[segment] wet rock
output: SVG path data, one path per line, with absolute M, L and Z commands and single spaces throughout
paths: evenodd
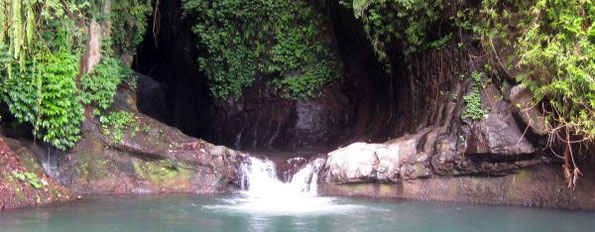
M 291 177 L 297 172 L 306 164 L 308 160 L 306 158 L 302 157 L 294 157 L 284 161 L 283 163 L 276 163 L 277 171 L 280 172 L 278 175 L 280 179 L 285 181 L 286 182 L 290 181 Z
M 247 89 L 242 98 L 236 102 L 217 100 L 215 105 L 217 114 L 213 119 L 203 137 L 209 140 L 233 146 L 237 148 L 250 150 L 259 149 L 271 149 L 285 151 L 291 151 L 307 149 L 311 150 L 326 149 L 333 147 L 340 143 L 345 137 L 346 128 L 349 128 L 352 112 L 346 98 L 337 90 L 326 91 L 324 95 L 307 101 L 286 99 L 279 95 L 261 93 L 267 86 L 257 85 Z
M 351 196 L 392 198 L 429 201 L 447 201 L 477 203 L 503 205 L 501 204 L 579 209 L 595 210 L 595 175 L 595 170 L 589 169 L 575 191 L 571 191 L 565 187 L 565 179 L 558 167 L 547 164 L 540 164 L 506 176 L 495 177 L 486 175 L 480 176 L 438 176 L 427 178 L 405 180 L 397 184 L 362 183 L 348 184 L 341 184 L 325 183 L 318 186 L 319 194 L 327 196 Z
M 526 138 L 523 132 L 519 128 L 510 111 L 510 105 L 506 101 L 502 101 L 502 95 L 493 84 L 483 90 L 484 107 L 490 112 L 478 122 L 473 122 L 469 123 L 470 133 L 466 138 L 466 154 L 496 154 L 508 156 L 535 153 L 535 148 Z
M 25 207 L 29 206 L 44 205 L 55 203 L 64 202 L 72 199 L 72 194 L 53 179 L 44 173 L 43 168 L 39 163 L 36 154 L 32 152 L 28 147 L 18 141 L 12 139 L 8 139 L 0 135 L 0 211 Z
M 226 192 L 240 186 L 237 179 L 239 166 L 245 156 L 243 153 L 221 146 L 217 146 L 196 138 L 189 137 L 178 130 L 137 112 L 127 105 L 135 105 L 129 97 L 135 95 L 127 93 L 128 89 L 120 90 L 115 100 L 114 110 L 124 110 L 134 115 L 134 124 L 122 131 L 122 139 L 116 142 L 110 137 L 103 134 L 99 122 L 91 119 L 84 122 L 88 125 L 83 128 L 83 139 L 70 151 L 59 155 L 59 170 L 58 180 L 64 185 L 78 194 L 151 193 L 213 193 Z
M 533 97 L 531 93 L 526 89 L 519 85 L 512 87 L 510 94 L 510 99 L 513 106 L 512 108 L 514 113 L 520 116 L 525 125 L 527 125 L 533 133 L 543 136 L 548 134 L 547 127 L 544 121 L 544 117 L 533 105 Z
M 398 177 L 400 165 L 399 160 L 399 146 L 379 144 L 355 143 L 348 146 L 329 153 L 325 168 L 327 170 L 325 180 L 334 183 L 351 183 L 369 181 L 396 181 Z
M 147 76 L 139 75 L 137 86 L 137 102 L 138 110 L 151 117 L 162 122 L 169 123 L 169 118 L 168 107 L 166 92 L 166 87 L 160 83 Z

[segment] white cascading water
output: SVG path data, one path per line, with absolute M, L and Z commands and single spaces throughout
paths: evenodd
M 261 160 L 256 158 L 250 157 L 248 162 L 241 166 L 242 172 L 242 190 L 239 196 L 232 199 L 225 199 L 226 205 L 209 206 L 208 208 L 224 209 L 252 213 L 285 214 L 306 213 L 321 213 L 336 212 L 347 209 L 352 209 L 357 206 L 336 204 L 336 199 L 328 197 L 321 197 L 317 196 L 317 179 L 318 173 L 324 163 L 324 159 L 318 159 L 306 164 L 286 183 L 282 182 L 277 178 L 275 164 L 269 160 Z
M 284 183 L 277 178 L 275 164 L 269 160 L 261 160 L 256 158 L 250 157 L 250 163 L 245 163 L 241 166 L 243 183 L 242 189 L 242 193 L 250 197 L 260 198 L 263 197 L 270 197 L 282 195 L 298 197 L 313 196 L 317 196 L 317 175 L 320 168 L 324 163 L 324 159 L 318 159 L 305 165 L 296 173 L 293 176 L 288 183 Z

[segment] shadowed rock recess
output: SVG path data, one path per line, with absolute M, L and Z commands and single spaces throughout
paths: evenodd
M 302 150 L 327 151 L 350 141 L 363 140 L 384 141 L 393 131 L 388 125 L 397 121 L 399 112 L 395 112 L 396 100 L 393 79 L 382 71 L 382 66 L 376 63 L 374 55 L 364 33 L 347 10 L 339 8 L 335 15 L 327 20 L 333 34 L 328 37 L 337 38 L 332 44 L 337 44 L 337 55 L 343 59 L 345 75 L 321 91 L 321 96 L 303 100 L 292 100 L 275 93 L 267 87 L 266 81 L 257 79 L 252 86 L 244 89 L 242 96 L 236 101 L 232 99 L 220 99 L 210 95 L 208 81 L 205 75 L 199 71 L 197 60 L 198 54 L 204 51 L 197 48 L 197 40 L 191 30 L 193 22 L 190 18 L 182 18 L 181 1 L 168 1 L 161 4 L 160 30 L 157 39 L 153 33 L 148 33 L 140 48 L 135 68 L 151 78 L 144 77 L 139 80 L 139 107 L 140 111 L 167 124 L 178 128 L 186 134 L 242 150 L 266 150 L 291 151 Z M 342 22 L 347 19 L 349 23 Z
M 106 134 L 98 118 L 88 116 L 82 126 L 82 140 L 68 152 L 54 151 L 46 145 L 16 136 L 18 140 L 0 138 L 0 167 L 8 164 L 10 168 L 0 170 L 0 210 L 44 203 L 24 201 L 15 203 L 20 197 L 11 195 L 5 190 L 21 184 L 26 195 L 45 194 L 58 201 L 76 194 L 155 193 L 188 193 L 207 194 L 226 193 L 240 189 L 242 183 L 240 166 L 253 154 L 264 154 L 277 164 L 280 179 L 285 180 L 302 167 L 322 157 L 324 163 L 317 172 L 318 194 L 332 196 L 357 196 L 540 206 L 580 209 L 595 209 L 595 172 L 593 162 L 585 161 L 582 176 L 575 191 L 568 189 L 559 159 L 544 150 L 547 137 L 539 112 L 518 109 L 531 103 L 531 95 L 510 80 L 505 84 L 483 83 L 480 91 L 481 104 L 486 113 L 476 121 L 463 117 L 465 97 L 473 87 L 469 75 L 482 64 L 467 54 L 478 49 L 472 46 L 459 47 L 459 43 L 474 44 L 470 35 L 455 37 L 440 48 L 414 54 L 406 60 L 399 56 L 389 57 L 393 72 L 385 72 L 383 64 L 379 64 L 360 22 L 355 19 L 352 10 L 341 7 L 337 0 L 315 8 L 324 13 L 334 49 L 343 64 L 343 77 L 324 88 L 320 96 L 309 99 L 288 99 L 266 90 L 266 83 L 257 81 L 246 89 L 238 100 L 219 99 L 211 95 L 207 78 L 199 69 L 197 59 L 202 50 L 191 29 L 194 22 L 182 13 L 181 0 L 161 1 L 159 7 L 160 17 L 147 19 L 150 25 L 160 25 L 158 33 L 148 29 L 132 67 L 139 73 L 137 90 L 121 85 L 110 109 L 126 111 L 133 115 L 134 124 L 123 131 L 121 139 L 117 141 Z M 36 173 L 42 180 L 44 191 L 33 189 L 11 171 Z M 49 162 L 47 168 L 28 166 L 32 163 Z M 53 158 L 47 161 L 48 152 Z

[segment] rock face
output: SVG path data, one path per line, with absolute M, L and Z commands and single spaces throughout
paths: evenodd
M 451 201 L 481 203 L 555 207 L 577 209 L 595 209 L 595 169 L 589 169 L 581 179 L 579 187 L 573 191 L 566 188 L 566 181 L 558 165 L 553 165 L 551 160 L 545 157 L 518 156 L 513 160 L 508 159 L 509 153 L 499 158 L 498 154 L 485 159 L 484 155 L 466 154 L 464 143 L 451 139 L 435 140 L 434 131 L 426 129 L 424 137 L 416 134 L 382 144 L 356 143 L 329 153 L 325 164 L 319 175 L 319 194 L 331 196 L 356 196 L 394 198 L 433 201 Z M 427 143 L 434 144 L 432 150 L 420 150 L 420 144 L 427 145 Z
M 225 192 L 237 185 L 236 181 L 238 167 L 244 157 L 242 153 L 220 146 L 216 146 L 199 139 L 189 137 L 178 130 L 134 111 L 136 102 L 132 100 L 124 100 L 136 96 L 125 90 L 119 92 L 116 97 L 115 110 L 123 109 L 133 114 L 136 122 L 123 132 L 122 140 L 116 141 L 102 133 L 101 128 L 93 121 L 87 120 L 83 128 L 83 139 L 69 152 L 60 156 L 60 165 L 57 177 L 61 183 L 79 193 L 93 194 L 98 193 L 148 193 L 171 192 L 194 193 L 212 193 Z
M 327 174 L 324 180 L 331 183 L 352 183 L 370 181 L 375 181 L 392 182 L 398 179 L 400 165 L 399 154 L 399 146 L 394 145 L 355 143 L 348 146 L 332 152 L 328 154 L 328 158 L 324 168 L 327 169 Z
M 249 150 L 270 149 L 289 151 L 305 149 L 316 150 L 332 147 L 350 138 L 349 128 L 353 122 L 353 105 L 350 105 L 346 97 L 337 88 L 327 90 L 325 95 L 308 101 L 285 99 L 283 97 L 259 92 L 262 86 L 247 89 L 242 98 L 236 101 L 215 99 L 188 102 L 191 98 L 185 98 L 177 95 L 190 91 L 189 88 L 200 88 L 189 84 L 185 85 L 161 83 L 155 81 L 143 75 L 139 80 L 138 105 L 140 111 L 158 120 L 180 129 L 190 135 L 230 146 L 235 148 Z M 190 104 L 195 105 L 182 108 L 178 104 L 186 105 Z M 180 98 L 174 102 L 173 97 Z M 167 82 L 176 81 L 171 79 Z
M 34 153 L 27 152 L 26 150 L 19 150 L 16 154 L 11 147 L 20 147 L 20 142 L 0 136 L 0 211 L 38 205 L 43 205 L 71 200 L 71 193 L 51 178 L 45 174 Z
M 526 89 L 519 85 L 513 87 L 510 91 L 510 100 L 514 108 L 513 112 L 519 116 L 522 120 L 531 130 L 534 133 L 541 136 L 545 136 L 547 133 L 547 128 L 544 122 L 544 116 L 532 105 L 533 98 L 530 92 Z
M 525 124 L 529 124 L 526 118 L 518 122 L 514 108 L 508 100 L 503 99 L 504 93 L 493 85 L 488 84 L 482 87 L 482 108 L 487 112 L 482 119 L 474 121 L 460 117 L 466 105 L 463 100 L 464 88 L 452 89 L 446 96 L 455 95 L 454 101 L 443 98 L 439 104 L 438 117 L 427 117 L 432 123 L 417 130 L 381 144 L 355 143 L 328 153 L 326 163 L 319 175 L 319 193 L 326 195 L 381 197 L 422 200 L 430 200 L 541 206 L 581 209 L 595 209 L 595 170 L 590 169 L 582 179 L 581 186 L 574 191 L 567 190 L 564 177 L 555 158 L 538 152 L 525 131 Z M 521 101 L 518 93 L 512 96 L 513 101 Z M 533 125 L 535 134 L 539 134 L 540 126 Z M 532 121 L 538 119 L 534 114 Z
M 283 99 L 283 97 L 258 93 L 263 87 L 254 87 L 247 90 L 243 98 L 237 102 L 217 101 L 215 112 L 220 112 L 213 121 L 210 129 L 213 141 L 219 141 L 224 144 L 231 144 L 235 147 L 247 149 L 270 149 L 291 150 L 324 148 L 328 146 L 333 146 L 346 139 L 345 134 L 345 128 L 349 128 L 352 112 L 346 98 L 340 92 L 331 90 L 321 97 L 308 101 Z
M 141 114 L 136 111 L 136 94 L 122 87 L 118 92 L 111 110 L 123 110 L 133 115 L 135 121 L 122 132 L 122 138 L 119 142 L 104 133 L 112 128 L 102 128 L 99 122 L 95 119 L 88 119 L 83 123 L 82 140 L 68 152 L 53 152 L 52 156 L 57 158 L 57 165 L 47 171 L 62 185 L 77 194 L 155 193 L 197 193 L 210 194 L 230 191 L 239 185 L 236 180 L 238 167 L 246 155 L 222 146 L 216 146 L 205 141 L 187 136 L 178 130 Z M 39 157 L 46 155 L 46 149 L 27 141 L 23 141 L 14 145 L 14 149 L 29 154 L 33 157 Z M 36 158 L 30 162 L 37 162 Z
M 494 85 L 491 85 L 483 90 L 483 94 L 484 106 L 491 110 L 482 120 L 471 125 L 473 132 L 467 137 L 466 141 L 467 147 L 466 152 L 469 154 L 484 154 L 515 155 L 530 154 L 536 152 L 533 146 L 528 140 L 524 138 L 525 134 L 521 131 L 512 115 L 511 106 L 508 102 L 501 99 L 501 94 Z
M 342 196 L 375 197 L 430 201 L 446 201 L 504 205 L 515 205 L 579 209 L 595 210 L 595 184 L 593 172 L 586 174 L 575 191 L 567 190 L 564 177 L 557 166 L 542 164 L 518 171 L 517 173 L 504 176 L 438 176 L 427 178 L 404 180 L 396 184 L 382 183 L 320 184 L 318 188 L 321 195 Z
M 384 141 L 392 131 L 387 124 L 394 123 L 399 114 L 394 107 L 396 97 L 393 88 L 396 84 L 382 69 L 382 65 L 377 63 L 375 55 L 370 45 L 366 40 L 366 34 L 353 17 L 353 13 L 349 13 L 337 4 L 337 11 L 354 22 L 348 24 L 336 23 L 347 27 L 337 30 L 337 45 L 346 47 L 335 49 L 346 52 L 340 55 L 345 66 L 345 76 L 320 91 L 320 96 L 305 100 L 288 99 L 269 86 L 268 77 L 256 77 L 252 85 L 243 89 L 242 96 L 238 99 L 220 99 L 211 95 L 208 78 L 199 69 L 197 61 L 200 51 L 197 47 L 198 42 L 191 30 L 194 23 L 189 17 L 183 17 L 182 0 L 160 1 L 159 36 L 155 39 L 153 33 L 148 33 L 139 49 L 136 70 L 152 78 L 158 82 L 145 85 L 143 81 L 139 82 L 139 108 L 141 112 L 166 124 L 178 128 L 188 135 L 241 150 L 267 150 L 284 151 L 307 150 L 330 150 L 353 139 Z

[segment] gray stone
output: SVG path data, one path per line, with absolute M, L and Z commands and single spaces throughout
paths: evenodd
M 533 145 L 528 141 L 523 133 L 519 128 L 510 110 L 510 105 L 505 101 L 497 97 L 501 93 L 492 85 L 483 90 L 484 107 L 486 104 L 490 112 L 478 122 L 471 123 L 471 134 L 466 139 L 467 154 L 485 154 L 508 155 L 512 155 L 529 154 L 535 152 Z
M 532 102 L 533 98 L 530 92 L 526 89 L 519 85 L 512 87 L 510 94 L 510 99 L 513 106 L 513 110 L 515 114 L 519 115 L 522 120 L 530 129 L 534 133 L 541 136 L 547 135 L 547 127 L 544 121 L 544 116 L 533 106 Z
M 395 145 L 377 144 L 355 143 L 348 146 L 332 152 L 328 154 L 328 158 L 325 165 L 326 173 L 326 181 L 337 183 L 350 183 L 363 182 L 372 180 L 379 181 L 397 181 L 400 166 L 399 157 L 399 146 Z

